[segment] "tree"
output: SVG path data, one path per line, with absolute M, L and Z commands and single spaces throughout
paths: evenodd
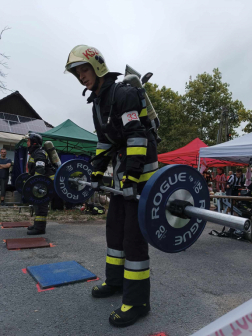
M 6 60 L 9 59 L 9 56 L 5 55 L 4 53 L 0 53 L 0 57 L 2 57 L 2 59 L 0 59 L 0 77 L 5 78 L 7 74 L 1 69 L 3 68 L 7 69 L 8 67 Z M 3 93 L 4 92 L 7 90 L 8 90 L 5 83 L 1 79 L 0 81 L 0 89 Z M 1 31 L 0 36 L 0 41 L 2 38 L 2 36 L 5 31 L 11 28 L 7 27 L 6 27 Z
M 184 100 L 185 112 L 188 116 L 188 118 L 192 118 L 197 128 L 197 136 L 203 141 L 209 145 L 213 145 L 216 144 L 217 135 L 222 114 L 227 112 L 228 118 L 228 132 L 234 137 L 238 135 L 235 130 L 235 128 L 239 127 L 241 122 L 250 117 L 251 111 L 245 109 L 243 104 L 241 101 L 232 99 L 232 92 L 229 91 L 229 84 L 222 82 L 222 75 L 218 68 L 213 69 L 213 74 L 204 73 L 197 75 L 195 80 L 191 80 L 185 85 L 186 92 L 183 97 Z M 226 141 L 226 135 L 223 130 L 221 142 Z
M 190 79 L 185 86 L 185 93 L 181 95 L 169 88 L 163 87 L 159 90 L 158 85 L 147 83 L 145 88 L 159 117 L 161 125 L 158 132 L 162 140 L 158 147 L 158 152 L 162 153 L 177 149 L 184 146 L 197 137 L 198 137 L 208 145 L 212 145 L 216 144 L 217 135 L 223 110 L 228 114 L 228 122 L 229 126 L 228 131 L 233 137 L 237 135 L 235 130 L 240 124 L 242 120 L 251 122 L 245 127 L 245 131 L 251 129 L 252 131 L 252 111 L 245 109 L 241 101 L 232 99 L 232 92 L 229 91 L 229 84 L 223 83 L 221 74 L 218 69 L 214 69 L 212 74 L 205 73 L 197 75 L 195 80 Z M 223 129 L 223 136 L 222 141 L 226 141 L 226 135 Z
M 194 135 L 196 130 L 192 123 L 191 125 L 187 122 L 185 112 L 184 114 L 184 109 L 182 96 L 175 92 L 171 89 L 163 86 L 160 90 L 156 84 L 147 83 L 145 86 L 146 91 L 157 113 L 160 120 L 160 127 L 158 131 L 159 135 L 162 140 L 158 146 L 158 153 L 161 153 L 173 150 L 185 145 L 190 141 L 194 139 Z

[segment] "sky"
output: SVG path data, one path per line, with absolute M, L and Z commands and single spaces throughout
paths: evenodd
M 233 98 L 241 100 L 247 109 L 252 109 L 252 45 L 251 41 L 252 23 L 251 17 L 252 7 L 251 0 L 116 0 L 96 0 L 92 1 L 82 0 L 40 0 L 8 0 L 1 6 L 0 17 L 0 31 L 6 26 L 11 28 L 3 33 L 0 43 L 0 52 L 10 56 L 5 82 L 9 90 L 19 91 L 43 119 L 55 126 L 68 119 L 89 131 L 94 132 L 91 107 L 86 101 L 88 93 L 83 98 L 82 93 L 84 88 L 72 74 L 64 74 L 65 66 L 69 53 L 76 45 L 84 44 L 97 48 L 103 55 L 110 70 L 124 73 L 127 63 L 143 75 L 149 71 L 154 73 L 150 82 L 169 88 L 182 94 L 185 92 L 185 84 L 191 75 L 193 80 L 199 73 L 207 72 L 211 73 L 213 69 L 218 67 L 222 73 L 223 81 L 229 83 Z M 11 93 L 10 91 L 5 93 L 0 92 L 0 99 Z

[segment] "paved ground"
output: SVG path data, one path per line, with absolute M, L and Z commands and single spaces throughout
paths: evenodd
M 175 254 L 166 254 L 152 248 L 150 249 L 151 263 L 151 311 L 148 317 L 141 320 L 135 325 L 125 329 L 117 329 L 109 325 L 108 318 L 111 311 L 120 306 L 121 302 L 120 296 L 104 299 L 95 299 L 91 297 L 90 292 L 93 285 L 101 282 L 79 283 L 38 293 L 34 281 L 29 274 L 23 274 L 21 270 L 29 266 L 64 261 L 75 260 L 104 280 L 104 265 L 106 249 L 105 244 L 105 225 L 100 222 L 92 222 L 88 224 L 65 224 L 49 223 L 46 236 L 57 247 L 33 250 L 13 251 L 8 251 L 4 244 L 0 244 L 0 264 L 1 268 L 0 277 L 0 336 L 41 336 L 45 335 L 62 336 L 99 336 L 130 335 L 145 336 L 163 332 L 170 336 L 186 336 L 191 334 L 252 297 L 251 277 L 252 273 L 251 256 L 252 244 L 224 238 L 213 237 L 207 234 L 213 228 L 220 229 L 218 225 L 209 224 L 198 241 L 188 251 Z M 0 239 L 27 237 L 25 228 L 0 230 Z

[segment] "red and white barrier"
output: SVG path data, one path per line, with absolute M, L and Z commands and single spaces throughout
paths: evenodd
M 243 304 L 228 313 L 192 335 L 190 336 L 252 336 L 252 299 Z

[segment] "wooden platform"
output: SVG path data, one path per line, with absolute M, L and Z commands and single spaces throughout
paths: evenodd
M 45 238 L 41 237 L 37 237 L 39 238 L 27 238 L 11 239 L 7 239 L 6 242 L 6 246 L 8 250 L 30 249 L 37 248 L 50 247 L 50 243 L 47 242 Z
M 4 228 L 11 228 L 24 227 L 28 227 L 32 225 L 30 222 L 0 222 L 0 225 Z

